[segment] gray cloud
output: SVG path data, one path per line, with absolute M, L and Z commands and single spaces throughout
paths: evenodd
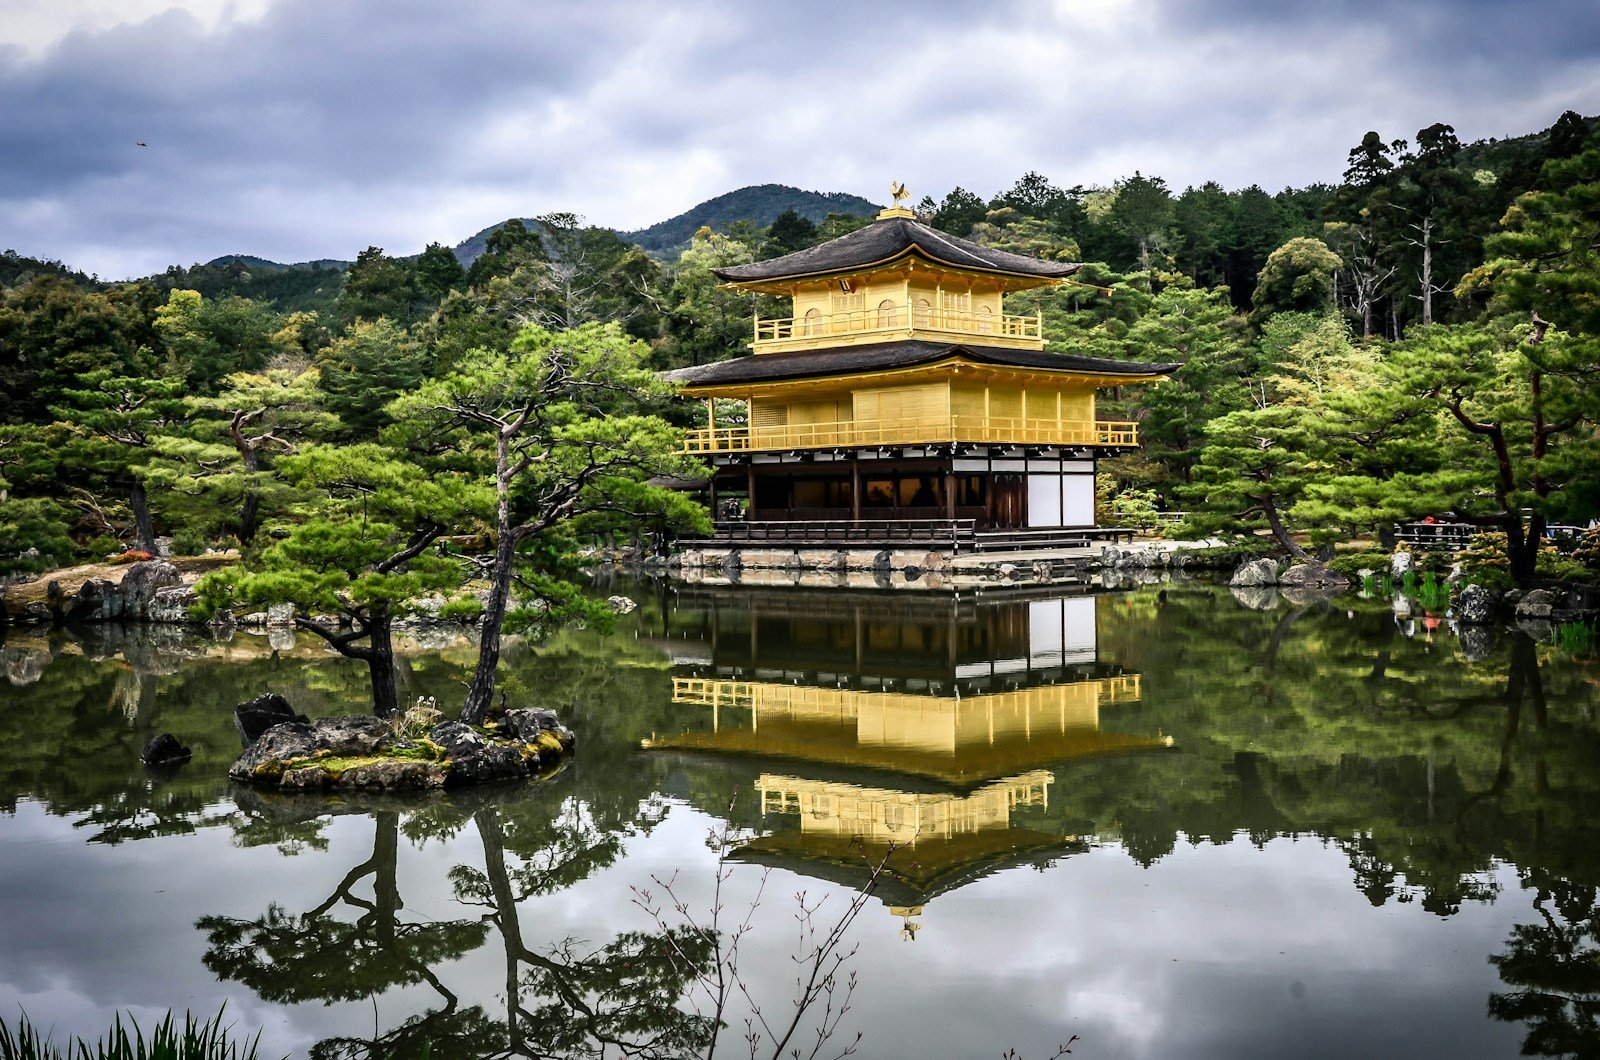
M 249 18 L 202 23 L 181 7 L 115 26 L 86 25 L 35 49 L 0 49 L 0 243 L 118 277 L 241 251 L 283 259 L 347 256 L 371 242 L 409 253 L 431 240 L 453 241 L 506 216 L 566 208 L 623 228 L 650 223 L 740 184 L 775 181 L 882 198 L 889 177 L 905 177 L 918 195 L 961 185 L 989 195 L 1032 167 L 1065 184 L 1108 182 L 1137 168 L 1179 185 L 1209 179 L 1271 187 L 1337 178 L 1347 150 L 1368 127 L 1401 137 L 1437 120 L 1453 123 L 1464 139 L 1528 132 L 1600 98 L 1600 11 L 1568 0 L 1288 4 L 1266 0 L 1057 0 L 990 4 L 776 3 L 715 0 L 670 6 L 613 0 L 560 4 L 529 0 L 276 0 Z

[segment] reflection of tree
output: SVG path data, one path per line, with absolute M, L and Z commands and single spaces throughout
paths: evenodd
M 1182 753 L 1153 760 L 1126 760 L 1073 767 L 1073 809 L 1087 818 L 1085 830 L 1112 830 L 1142 863 L 1164 855 L 1178 839 L 1227 841 L 1243 833 L 1259 844 L 1279 835 L 1324 835 L 1348 854 L 1356 885 L 1374 902 L 1417 900 L 1432 912 L 1449 916 L 1465 902 L 1494 899 L 1496 862 L 1562 867 L 1567 878 L 1600 879 L 1591 838 L 1600 745 L 1583 663 L 1544 659 L 1539 644 L 1521 635 L 1506 636 L 1491 655 L 1468 665 L 1447 632 L 1406 638 L 1396 627 L 1386 602 L 1342 598 L 1337 612 L 1313 608 L 1291 623 L 1284 612 L 1262 613 L 1235 606 L 1222 593 L 1169 588 L 1166 606 L 1156 608 L 1149 593 L 1133 593 L 1122 606 L 1100 609 L 1101 656 L 1143 674 L 1144 702 L 1106 715 L 1110 727 L 1172 734 Z
M 370 1037 L 338 1037 L 323 1040 L 311 1051 L 315 1060 L 376 1060 L 381 1057 L 460 1056 L 676 1056 L 693 1053 L 709 1042 L 715 1026 L 675 1007 L 694 969 L 680 969 L 672 957 L 707 949 L 704 940 L 665 933 L 625 933 L 594 949 L 568 938 L 544 952 L 525 941 L 520 902 L 568 889 L 616 860 L 626 836 L 655 823 L 664 809 L 649 799 L 635 800 L 631 815 L 614 806 L 601 813 L 574 796 L 555 805 L 513 786 L 481 789 L 421 802 L 379 797 L 339 804 L 241 793 L 240 834 L 257 843 L 313 835 L 319 813 L 367 813 L 375 820 L 371 855 L 349 870 L 327 898 L 300 915 L 274 904 L 251 921 L 210 915 L 196 922 L 209 938 L 205 964 L 221 977 L 243 983 L 269 1002 L 349 1003 L 403 987 L 426 983 L 440 1003 Z M 484 867 L 458 865 L 449 872 L 459 901 L 486 911 L 443 921 L 405 917 L 396 866 L 403 835 L 413 841 L 454 836 L 471 820 L 484 848 Z M 478 1005 L 464 1005 L 440 968 L 487 943 L 492 925 L 500 933 L 506 961 L 506 1012 L 498 1017 Z
M 414 1018 L 373 1040 L 334 1039 L 318 1044 L 315 1057 L 395 1056 L 418 1055 L 430 1044 L 438 1055 L 479 1055 L 454 1049 L 483 1044 L 487 1032 L 481 1009 L 460 1007 L 458 997 L 438 978 L 432 968 L 478 948 L 487 936 L 486 926 L 475 920 L 412 922 L 405 920 L 397 878 L 400 815 L 391 809 L 375 813 L 372 855 L 350 870 L 328 898 L 303 914 L 290 914 L 274 902 L 263 915 L 249 921 L 217 916 L 201 917 L 196 926 L 209 936 L 205 965 L 220 977 L 243 983 L 269 1002 L 287 1003 L 320 1000 L 326 1003 L 359 1000 L 398 986 L 427 982 L 443 1000 L 443 1007 Z M 357 886 L 370 878 L 371 898 L 358 895 Z M 333 914 L 340 908 L 358 913 L 354 920 L 341 919 Z
M 1537 870 L 1524 874 L 1524 882 L 1536 889 L 1534 908 L 1541 918 L 1540 923 L 1517 925 L 1507 940 L 1505 951 L 1488 958 L 1512 992 L 1491 994 L 1488 1009 L 1491 1016 L 1502 1021 L 1521 1021 L 1529 1026 L 1522 1045 L 1523 1055 L 1580 1057 L 1600 1055 L 1600 891 L 1595 886 L 1575 884 Z
M 598 950 L 570 938 L 543 954 L 525 943 L 519 902 L 563 889 L 594 871 L 589 839 L 583 815 L 569 806 L 548 833 L 551 841 L 514 867 L 508 862 L 506 834 L 496 808 L 486 806 L 473 816 L 484 850 L 484 872 L 460 865 L 452 873 L 460 901 L 486 906 L 501 936 L 505 954 L 507 1011 L 504 1056 L 602 1056 L 610 1049 L 630 1057 L 672 1057 L 696 1054 L 709 1044 L 716 1030 L 714 1022 L 683 1011 L 676 1006 L 691 981 L 710 959 L 710 941 L 687 929 L 623 933 Z

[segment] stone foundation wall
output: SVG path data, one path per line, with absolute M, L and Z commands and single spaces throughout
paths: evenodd
M 1103 569 L 1122 571 L 1185 566 L 1190 560 L 1183 543 L 1154 542 L 1123 546 L 997 554 L 958 554 L 938 549 L 840 549 L 725 546 L 684 550 L 668 557 L 666 568 L 671 577 L 689 584 L 950 591 L 967 591 L 989 587 L 1085 584 Z

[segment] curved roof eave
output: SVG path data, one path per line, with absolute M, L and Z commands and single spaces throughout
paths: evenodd
M 952 269 L 1036 280 L 1064 279 L 1082 267 L 1080 263 L 1050 262 L 992 248 L 941 232 L 919 222 L 899 217 L 878 220 L 863 228 L 820 245 L 763 262 L 754 262 L 710 270 L 719 279 L 732 284 L 754 284 L 798 280 L 877 267 L 914 255 Z

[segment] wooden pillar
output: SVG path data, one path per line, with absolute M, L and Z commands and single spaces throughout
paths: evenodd
M 956 503 L 955 499 L 956 483 L 953 465 L 954 461 L 952 457 L 945 471 L 944 482 L 946 517 L 953 521 L 956 517 Z
M 756 508 L 754 501 L 755 483 L 755 478 L 753 464 L 747 466 L 746 472 L 747 486 L 747 522 L 753 516 Z
M 714 525 L 718 517 L 717 500 L 716 475 L 714 468 L 708 483 L 708 506 Z
M 859 525 L 861 518 L 861 481 L 859 455 L 852 456 L 852 525 Z

